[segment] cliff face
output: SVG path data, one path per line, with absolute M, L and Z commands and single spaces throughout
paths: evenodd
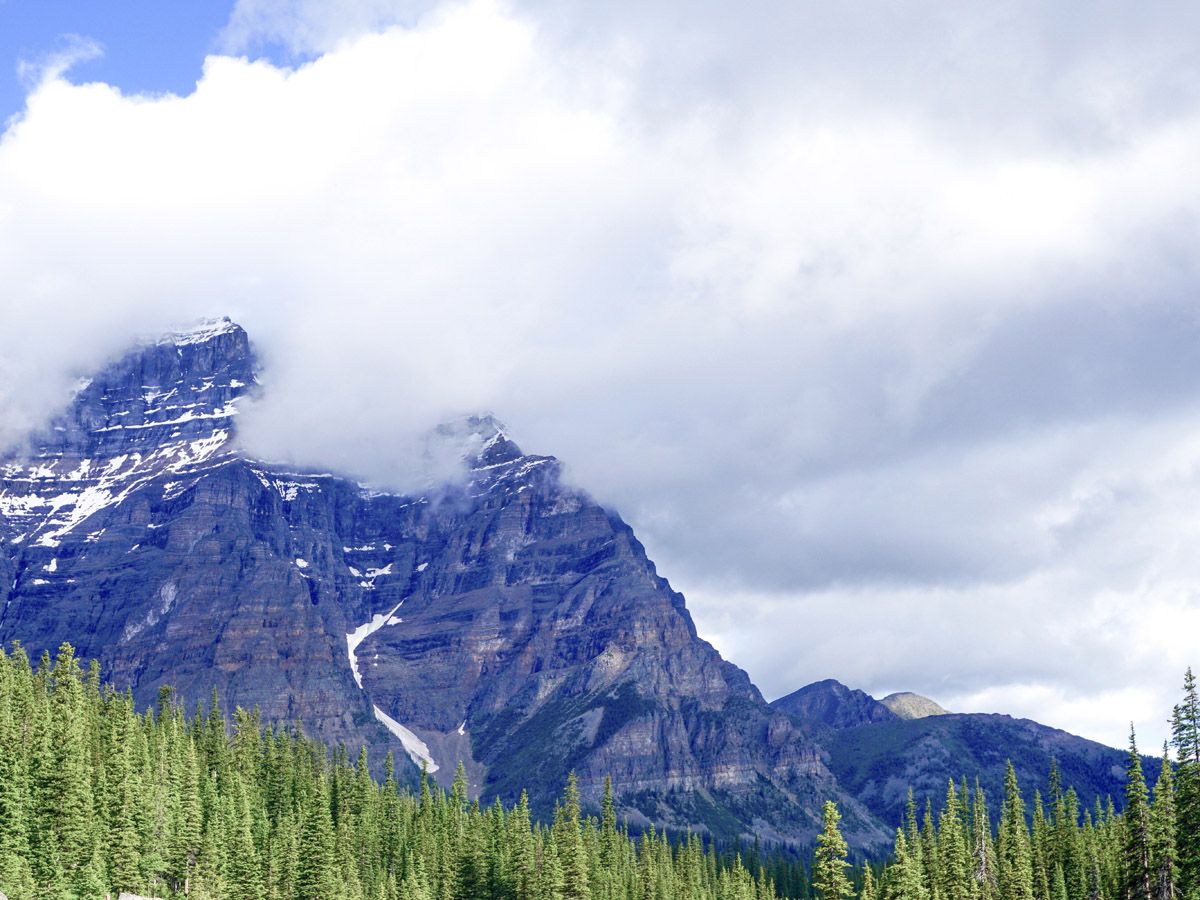
M 657 573 L 627 524 L 563 482 L 553 457 L 525 455 L 489 416 L 467 418 L 444 430 L 465 449 L 464 480 L 418 498 L 379 494 L 334 474 L 290 472 L 239 453 L 235 440 L 238 404 L 255 383 L 253 357 L 245 331 L 225 320 L 142 347 L 82 385 L 68 410 L 30 442 L 29 453 L 0 465 L 0 641 L 20 640 L 33 656 L 69 640 L 145 704 L 167 683 L 193 704 L 216 689 L 228 706 L 259 707 L 267 719 L 302 722 L 307 732 L 332 742 L 369 746 L 377 759 L 388 746 L 446 779 L 462 759 L 479 794 L 512 798 L 524 787 L 545 811 L 570 770 L 577 771 L 586 796 L 597 797 L 605 775 L 612 775 L 624 812 L 636 821 L 808 842 L 817 828 L 821 800 L 839 798 L 853 843 L 886 842 L 886 829 L 853 798 L 840 791 L 821 750 L 784 713 L 770 709 L 746 675 L 699 638 L 681 597 Z

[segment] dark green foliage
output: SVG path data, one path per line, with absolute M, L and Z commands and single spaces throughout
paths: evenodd
M 1172 720 L 1172 743 L 1177 753 L 1178 769 L 1175 775 L 1175 808 L 1177 830 L 1178 874 L 1179 895 L 1186 900 L 1200 900 L 1200 699 L 1195 678 L 1190 667 L 1185 674 L 1183 702 L 1175 708 Z
M 1129 759 L 1126 771 L 1125 805 L 1123 827 L 1124 844 L 1123 851 L 1124 896 L 1130 900 L 1152 900 L 1152 846 L 1151 820 L 1147 789 L 1136 744 L 1136 739 L 1131 727 Z
M 670 838 L 653 830 L 635 837 L 618 820 L 610 783 L 606 785 L 598 817 L 587 816 L 573 775 L 548 825 L 537 822 L 524 795 L 512 808 L 469 801 L 463 769 L 447 793 L 422 780 L 418 794 L 398 787 L 390 757 L 382 785 L 371 778 L 365 754 L 329 749 L 295 731 L 262 724 L 258 714 L 236 709 L 230 722 L 216 700 L 189 720 L 168 690 L 153 711 L 139 715 L 130 696 L 104 687 L 94 666 L 85 673 L 66 644 L 53 662 L 46 655 L 34 670 L 19 646 L 0 656 L 0 888 L 13 900 L 79 900 L 127 890 L 176 900 L 552 900 L 764 900 L 779 897 L 878 900 L 1198 900 L 1187 867 L 1196 856 L 1194 789 L 1200 789 L 1200 710 L 1191 673 L 1172 724 L 1178 766 L 1165 755 L 1152 793 L 1131 737 L 1123 813 L 1098 800 L 1087 812 L 1052 761 L 1046 802 L 1037 790 L 1027 810 L 1014 765 L 1007 765 L 998 827 L 994 832 L 984 789 L 948 783 L 940 811 L 909 801 L 889 864 L 850 867 L 835 805 L 828 802 L 811 872 L 794 851 L 711 845 L 693 834 Z M 637 712 L 617 692 L 609 697 L 619 716 Z
M 838 827 L 840 817 L 836 804 L 828 800 L 823 807 L 823 829 L 817 840 L 817 845 L 813 867 L 813 885 L 823 900 L 841 900 L 852 895 L 852 885 L 845 871 L 848 866 L 847 857 L 847 845 Z
M 0 655 L 0 889 L 12 900 L 91 900 L 124 890 L 157 897 L 197 900 L 671 900 L 763 900 L 776 894 L 766 868 L 702 845 L 696 837 L 674 843 L 652 832 L 635 839 L 618 823 L 610 790 L 599 820 L 585 815 L 572 776 L 551 827 L 534 822 L 524 796 L 511 810 L 497 804 L 485 810 L 468 800 L 464 772 L 448 794 L 423 781 L 418 795 L 397 786 L 390 758 L 382 785 L 371 779 L 365 754 L 352 759 L 342 747 L 331 751 L 294 730 L 265 727 L 256 713 L 235 709 L 230 723 L 215 699 L 189 720 L 168 689 L 153 711 L 138 715 L 129 696 L 104 687 L 94 666 L 86 675 L 66 644 L 54 662 L 45 656 L 35 672 L 19 647 Z M 619 692 L 610 698 L 617 716 L 635 714 L 636 705 Z M 797 895 L 809 896 L 806 879 Z

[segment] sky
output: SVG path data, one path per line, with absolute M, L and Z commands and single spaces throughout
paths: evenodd
M 404 490 L 416 484 L 411 438 L 462 411 L 493 410 L 527 451 L 560 456 L 570 479 L 621 512 L 690 607 L 700 631 L 772 698 L 828 676 L 877 695 L 914 689 L 952 709 L 1023 715 L 1119 746 L 1135 721 L 1145 749 L 1161 743 L 1186 665 L 1200 665 L 1200 173 L 1200 10 L 1190 3 L 881 3 L 523 0 L 240 0 L 230 4 L 0 2 L 0 443 L 15 441 L 65 398 L 74 379 L 120 352 L 133 337 L 224 314 L 245 325 L 261 354 L 264 395 L 244 416 L 243 439 L 254 452 Z

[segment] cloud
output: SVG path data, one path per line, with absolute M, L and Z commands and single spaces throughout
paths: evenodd
M 1183 3 L 1087 17 L 1072 5 L 874 7 L 874 16 L 832 6 L 523 3 L 334 4 L 241 0 L 223 37 L 235 53 L 279 48 L 292 64 L 213 55 L 191 96 L 125 96 L 107 84 L 70 84 L 63 68 L 34 81 L 25 112 L 0 138 L 0 439 L 14 439 L 65 395 L 73 377 L 119 351 L 133 333 L 153 333 L 202 315 L 231 314 L 258 342 L 267 394 L 245 418 L 245 439 L 256 453 L 337 468 L 399 488 L 412 487 L 414 439 L 432 423 L 471 409 L 494 409 L 529 450 L 562 456 L 572 478 L 624 513 L 717 642 L 773 696 L 827 675 L 867 688 L 924 690 L 952 708 L 1001 708 L 1119 742 L 1127 719 L 1165 714 L 1190 648 L 1173 622 L 1194 619 L 1200 575 L 1192 561 L 1200 345 L 1196 317 L 1200 107 Z M 1107 728 L 1090 697 L 1109 697 L 1115 731 Z
M 398 2 L 394 0 L 344 0 L 336 4 L 318 0 L 236 0 L 229 21 L 220 35 L 221 44 L 233 54 L 275 47 L 295 58 L 306 58 L 333 50 L 340 44 L 369 32 L 413 23 L 434 4 L 426 2 Z
M 104 52 L 103 46 L 91 38 L 75 34 L 67 34 L 60 37 L 58 47 L 52 51 L 32 59 L 23 58 L 17 61 L 17 75 L 27 90 L 35 90 L 44 83 L 61 79 L 74 67 L 101 57 Z

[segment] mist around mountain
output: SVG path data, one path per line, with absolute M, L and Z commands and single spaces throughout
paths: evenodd
M 469 415 L 431 431 L 430 453 L 457 453 L 458 477 L 413 496 L 389 493 L 331 472 L 305 471 L 247 456 L 236 441 L 239 410 L 259 390 L 250 336 L 226 318 L 147 343 L 80 383 L 70 404 L 0 468 L 0 642 L 20 641 L 34 658 L 69 641 L 144 708 L 168 685 L 190 706 L 216 693 L 226 708 L 257 709 L 266 722 L 298 723 L 315 739 L 366 751 L 377 774 L 389 749 L 397 756 L 399 778 L 414 784 L 420 769 L 448 787 L 461 761 L 471 796 L 513 802 L 526 790 L 534 815 L 549 816 L 568 774 L 574 771 L 583 804 L 599 804 L 605 779 L 612 777 L 615 807 L 631 825 L 802 844 L 815 839 L 825 800 L 837 800 L 847 838 L 854 847 L 880 847 L 890 841 L 901 784 L 940 792 L 948 775 L 978 772 L 990 785 L 1000 760 L 1016 753 L 1026 778 L 1045 779 L 1050 755 L 1080 777 L 1082 794 L 1119 793 L 1121 753 L 1050 729 L 1001 717 L 946 716 L 908 698 L 878 700 L 829 680 L 768 704 L 748 676 L 698 635 L 682 596 L 663 578 L 621 516 L 563 481 L 555 457 L 525 453 L 491 414 Z

